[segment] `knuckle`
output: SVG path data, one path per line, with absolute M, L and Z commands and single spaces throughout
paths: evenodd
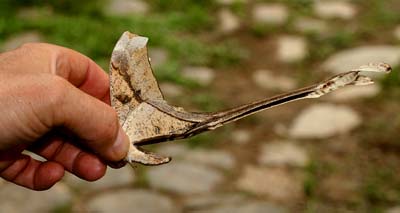
M 38 47 L 38 43 L 30 42 L 28 42 L 21 45 L 21 46 L 16 49 L 23 50 L 30 50 L 30 49 Z
M 40 44 L 36 43 L 28 42 L 29 43 L 25 43 L 13 49 L 8 52 L 1 53 L 3 54 L 1 55 L 5 55 L 7 54 L 13 58 L 18 58 L 18 59 L 24 56 L 28 56 L 32 55 L 34 51 L 38 49 L 38 45 Z
M 37 50 L 42 50 L 46 48 L 46 44 L 40 43 L 28 42 L 23 44 L 16 49 L 16 51 L 18 51 L 24 54 L 29 54 L 27 53 L 33 52 Z
M 23 44 L 18 48 L 16 49 L 30 49 L 28 50 L 40 48 L 41 49 L 45 49 L 50 47 L 51 46 L 50 44 L 35 42 L 28 42 Z
M 47 100 L 48 100 L 51 107 L 56 108 L 61 107 L 64 103 L 68 94 L 69 86 L 66 80 L 58 76 L 50 74 L 47 74 L 45 78 L 46 78 L 46 82 L 44 88 L 42 88 L 46 91 L 43 93 L 47 96 Z

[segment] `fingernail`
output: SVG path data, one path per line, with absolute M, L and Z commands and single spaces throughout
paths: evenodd
M 129 148 L 129 144 L 130 142 L 128 137 L 124 131 L 123 132 L 122 128 L 119 128 L 119 131 L 113 146 L 112 149 L 114 155 L 113 158 L 116 161 L 122 160 L 127 155 Z

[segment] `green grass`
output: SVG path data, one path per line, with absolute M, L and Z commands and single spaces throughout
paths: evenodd
M 203 93 L 199 93 L 192 96 L 191 99 L 192 103 L 201 111 L 206 112 L 214 112 L 222 109 L 224 105 L 222 105 L 224 104 L 210 94 Z
M 317 187 L 318 183 L 317 173 L 318 167 L 318 162 L 316 161 L 311 161 L 307 167 L 305 168 L 306 176 L 306 177 L 303 183 L 303 188 L 305 195 L 309 198 L 310 198 L 314 197 L 315 191 Z
M 353 27 L 357 28 L 358 32 L 364 36 L 366 40 L 372 40 L 378 38 L 381 40 L 391 36 L 392 29 L 400 22 L 400 15 L 398 11 L 400 7 L 397 0 L 387 0 L 383 1 L 379 0 L 357 0 L 356 3 L 361 9 L 358 16 L 357 20 L 359 23 Z
M 370 30 L 374 30 L 386 28 L 398 24 L 400 20 L 400 15 L 395 7 L 391 6 L 396 3 L 396 0 L 384 0 L 386 1 L 378 0 L 357 0 L 362 7 L 369 11 L 367 12 L 361 13 L 361 17 L 360 20 L 366 25 L 375 29 Z
M 146 171 L 148 167 L 145 166 L 140 164 L 137 164 L 134 169 L 135 169 L 135 178 L 134 187 L 137 188 L 147 188 L 150 186 L 149 183 L 148 177 Z
M 230 4 L 230 9 L 237 15 L 241 18 L 246 18 L 246 7 L 245 2 L 238 0 L 236 0 L 231 6 Z
M 400 202 L 400 182 L 398 179 L 398 175 L 395 174 L 396 172 L 396 169 L 378 167 L 377 168 L 373 168 L 365 179 L 364 184 L 363 190 L 363 194 L 369 206 L 371 206 L 377 209 L 380 207 L 393 205 Z
M 366 123 L 364 127 L 366 132 L 362 135 L 360 137 L 363 142 L 363 144 L 367 146 L 367 148 L 377 148 L 381 150 L 386 150 L 390 151 L 395 152 L 400 150 L 400 143 L 399 139 L 400 135 L 399 128 L 400 130 L 400 116 L 395 108 L 392 112 L 385 112 L 379 117 L 372 118 Z
M 267 24 L 254 23 L 250 28 L 250 32 L 256 37 L 260 37 L 261 38 L 268 35 L 272 34 L 280 29 L 280 26 L 269 25 Z
M 204 132 L 192 137 L 185 139 L 185 143 L 189 148 L 193 149 L 200 148 L 204 148 L 208 149 L 218 147 L 224 139 L 229 138 L 232 127 L 231 125 L 227 125 L 219 128 L 216 130 Z
M 0 34 L 3 38 L 28 30 L 36 30 L 44 34 L 48 41 L 76 49 L 92 57 L 105 57 L 109 55 L 116 41 L 122 33 L 127 30 L 150 38 L 149 45 L 156 46 L 166 46 L 176 54 L 183 54 L 182 57 L 189 53 L 188 51 L 204 53 L 202 46 L 200 41 L 188 38 L 184 36 L 177 36 L 177 33 L 185 27 L 179 21 L 185 18 L 183 15 L 171 14 L 161 16 L 155 15 L 148 17 L 137 16 L 128 18 L 104 18 L 94 19 L 84 16 L 70 16 L 59 14 L 54 14 L 51 19 L 44 17 L 33 20 L 21 20 L 17 18 L 2 18 L 0 24 Z
M 181 75 L 179 71 L 182 67 L 182 65 L 175 60 L 170 60 L 165 63 L 155 68 L 153 68 L 153 72 L 154 71 L 158 81 L 163 82 L 163 81 L 170 82 L 189 88 L 197 88 L 201 86 L 196 82 L 190 79 L 188 79 Z
M 152 0 L 148 2 L 152 5 L 152 7 L 158 11 L 179 11 L 186 10 L 194 8 L 198 9 L 202 9 L 203 11 L 210 12 L 214 9 L 215 9 L 216 5 L 214 0 L 204 0 L 200 1 L 196 0 L 172 0 L 168 1 L 160 0 Z
M 50 210 L 51 213 L 69 213 L 73 212 L 73 210 L 72 203 L 64 203 L 66 204 L 59 205 Z
M 312 13 L 312 6 L 314 1 L 312 0 L 280 0 L 277 2 L 280 2 L 288 6 L 288 7 L 291 11 L 291 15 L 308 15 Z
M 83 14 L 96 16 L 101 15 L 101 9 L 102 5 L 107 1 L 103 0 L 88 0 L 84 1 L 70 0 L 61 0 L 57 1 L 47 0 L 20 0 L 16 1 L 12 0 L 2 0 L 0 5 L 2 6 L 0 10 L 1 14 L 5 14 L 9 15 L 15 13 L 19 8 L 24 7 L 30 7 L 34 6 L 49 7 L 57 13 L 70 14 L 74 14 L 78 13 Z
M 307 34 L 308 38 L 310 45 L 311 43 L 308 59 L 307 57 L 307 62 L 319 62 L 325 59 L 332 54 L 342 49 L 348 48 L 354 45 L 357 40 L 359 35 L 355 32 L 351 30 L 342 29 L 338 29 L 333 33 L 326 36 L 322 36 L 317 34 Z
M 108 67 L 108 61 L 113 48 L 123 31 L 130 31 L 137 34 L 149 37 L 149 46 L 154 46 L 164 48 L 169 52 L 170 57 L 167 63 L 157 68 L 156 72 L 162 80 L 171 81 L 186 86 L 192 87 L 197 86 L 180 76 L 179 71 L 184 65 L 196 65 L 217 67 L 235 64 L 246 56 L 237 43 L 230 41 L 215 42 L 211 45 L 199 38 L 198 31 L 211 31 L 215 21 L 213 16 L 209 16 L 209 12 L 213 9 L 213 5 L 204 3 L 198 5 L 193 2 L 181 4 L 187 1 L 176 1 L 176 4 L 167 4 L 156 1 L 151 2 L 157 12 L 147 16 L 137 15 L 126 17 L 107 17 L 101 9 L 101 1 L 89 1 L 82 3 L 75 0 L 51 1 L 39 1 L 32 0 L 19 2 L 11 1 L 1 9 L 0 22 L 0 45 L 5 39 L 26 31 L 36 31 L 42 34 L 47 42 L 52 43 L 74 49 L 90 57 L 100 64 L 106 71 Z M 33 4 L 38 11 L 39 17 L 32 19 L 24 19 L 16 16 L 19 7 L 25 7 Z M 54 11 L 49 19 L 49 9 Z M 60 9 L 65 7 L 65 11 Z
M 394 67 L 391 73 L 390 73 L 383 78 L 380 82 L 383 88 L 381 95 L 381 96 L 385 96 L 389 95 L 395 99 L 399 98 L 400 96 L 400 78 L 399 71 L 400 71 L 399 67 Z

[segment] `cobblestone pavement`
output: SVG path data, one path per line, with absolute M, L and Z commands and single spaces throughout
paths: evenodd
M 0 185 L 0 212 L 165 212 L 236 212 L 241 213 L 310 211 L 315 212 L 365 211 L 375 202 L 382 204 L 379 210 L 390 212 L 399 212 L 399 196 L 391 193 L 388 199 L 379 196 L 387 196 L 373 190 L 375 179 L 365 180 L 362 167 L 372 158 L 386 155 L 376 147 L 370 152 L 363 151 L 363 130 L 371 120 L 380 115 L 375 113 L 391 109 L 396 104 L 380 105 L 372 101 L 382 92 L 384 85 L 378 84 L 362 88 L 347 88 L 321 100 L 296 103 L 261 113 L 232 125 L 219 132 L 227 131 L 215 147 L 193 147 L 184 141 L 156 145 L 158 152 L 173 156 L 173 161 L 166 165 L 148 168 L 140 166 L 136 168 L 127 167 L 117 170 L 109 169 L 105 177 L 97 182 L 89 183 L 67 174 L 62 181 L 48 191 L 34 192 L 15 186 L 3 181 Z M 218 36 L 238 38 L 248 50 L 250 56 L 243 63 L 242 67 L 223 72 L 214 67 L 196 66 L 186 66 L 180 71 L 182 75 L 204 87 L 211 87 L 209 91 L 220 90 L 217 97 L 233 106 L 280 92 L 290 90 L 330 75 L 347 70 L 372 61 L 384 61 L 396 68 L 400 62 L 400 25 L 387 27 L 384 39 L 375 39 L 372 43 L 362 38 L 349 47 L 336 49 L 323 57 L 319 63 L 309 63 L 310 57 L 314 57 L 318 51 L 330 51 L 329 47 L 316 47 L 313 38 L 322 38 L 340 36 L 334 29 L 339 25 L 353 25 L 362 16 L 366 6 L 355 1 L 340 0 L 318 1 L 306 0 L 311 5 L 306 14 L 296 15 L 289 1 L 216 0 L 215 18 L 219 21 L 212 33 Z M 125 16 L 132 14 L 151 14 L 151 8 L 146 1 L 134 0 L 116 0 L 105 6 L 108 15 Z M 44 41 L 43 35 L 35 31 L 27 31 L 14 36 L 2 44 L 1 50 L 12 49 L 26 42 Z M 168 99 L 184 97 L 189 89 L 172 83 L 163 83 L 159 85 Z M 164 48 L 149 49 L 153 66 L 162 66 L 170 56 Z M 270 35 L 268 31 L 251 40 L 241 32 L 255 30 L 261 26 L 276 31 Z M 387 158 L 400 163 L 398 154 L 389 151 Z M 244 6 L 246 13 L 236 13 L 235 5 Z M 36 14 L 25 9 L 26 16 Z M 394 114 L 386 113 L 386 119 Z M 376 104 L 368 109 L 370 103 Z

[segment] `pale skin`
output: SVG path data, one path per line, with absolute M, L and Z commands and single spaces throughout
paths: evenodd
M 126 156 L 129 146 L 129 141 L 119 124 L 117 115 L 113 108 L 109 106 L 110 102 L 109 93 L 109 79 L 107 74 L 89 58 L 75 51 L 54 45 L 33 43 L 24 45 L 18 49 L 0 54 L 0 176 L 5 179 L 16 184 L 35 190 L 46 190 L 62 179 L 66 170 L 83 179 L 93 181 L 102 177 L 105 173 L 108 162 L 118 162 Z M 42 162 L 20 153 L 24 150 L 28 150 L 41 156 L 47 160 Z

